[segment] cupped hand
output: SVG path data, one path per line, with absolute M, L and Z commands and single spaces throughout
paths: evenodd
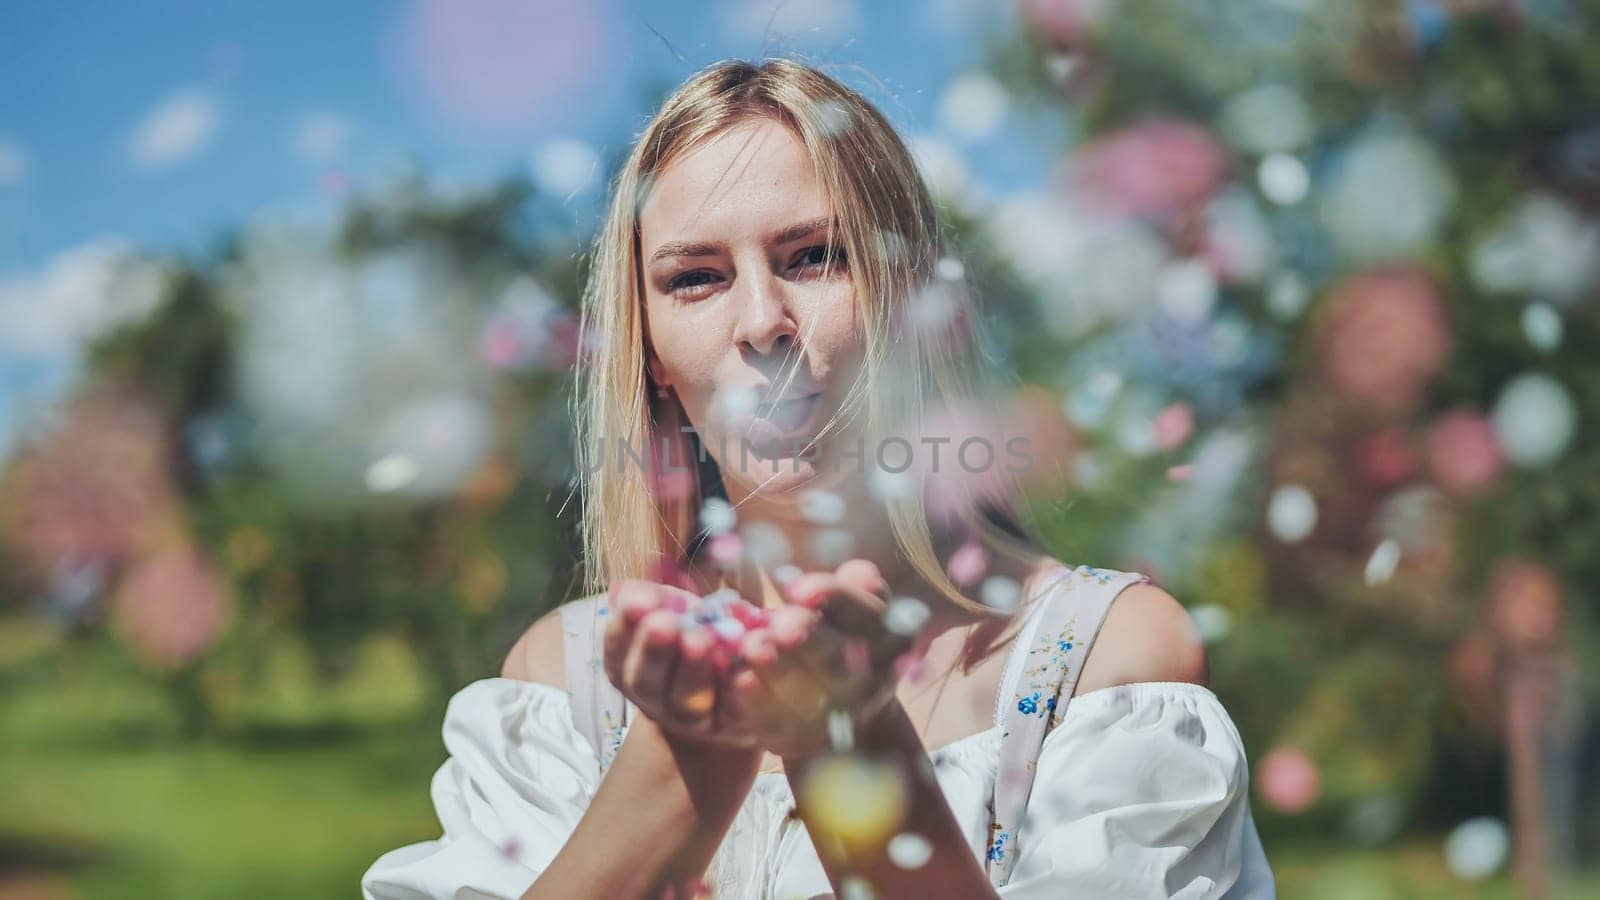
M 610 592 L 612 614 L 604 632 L 604 667 L 609 680 L 643 713 L 669 734 L 719 745 L 750 748 L 757 745 L 757 732 L 725 715 L 725 673 L 732 662 L 737 647 L 685 614 L 701 601 L 697 594 L 679 587 L 634 578 L 616 581 Z M 750 612 L 756 608 L 740 599 Z M 740 615 L 750 615 L 741 607 Z
M 741 624 L 719 633 L 683 614 L 701 600 L 683 588 L 639 580 L 620 580 L 612 589 L 613 616 L 606 629 L 605 652 L 607 676 L 642 712 L 669 733 L 723 746 L 760 747 L 787 758 L 815 752 L 830 744 L 829 714 L 843 713 L 854 727 L 871 720 L 895 696 L 895 661 L 913 647 L 913 638 L 891 632 L 885 625 L 885 585 L 875 564 L 854 558 L 831 572 L 805 573 L 785 585 L 786 604 L 762 611 L 740 597 L 724 606 Z
M 807 756 L 831 746 L 830 716 L 845 715 L 852 729 L 871 721 L 893 699 L 897 683 L 896 660 L 915 646 L 913 637 L 892 632 L 885 625 L 886 587 L 876 566 L 863 558 L 845 562 L 833 572 L 809 573 L 792 580 L 784 589 L 790 602 L 772 611 L 768 625 L 746 634 L 741 645 L 740 664 L 727 675 L 728 685 L 724 693 L 730 720 L 739 722 L 767 750 L 787 758 Z

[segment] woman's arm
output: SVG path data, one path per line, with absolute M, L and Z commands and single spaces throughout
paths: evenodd
M 699 881 L 753 783 L 760 760 L 760 751 L 695 743 L 663 732 L 651 719 L 642 716 L 634 722 L 577 828 L 547 869 L 523 896 L 523 900 L 581 897 L 656 898 L 668 887 Z
M 895 832 L 912 832 L 930 843 L 932 852 L 925 864 L 912 870 L 897 866 L 887 855 L 888 836 L 878 845 L 846 852 L 819 827 L 817 812 L 800 803 L 796 811 L 814 837 L 813 842 L 836 895 L 846 896 L 842 882 L 852 876 L 867 880 L 880 897 L 915 897 L 921 900 L 976 900 L 997 896 L 960 828 L 935 777 L 932 763 L 913 723 L 897 699 L 855 735 L 854 753 L 894 765 L 905 777 L 908 790 L 907 815 Z M 820 757 L 785 760 L 785 768 L 795 797 L 802 797 L 806 768 Z
M 762 751 L 719 746 L 667 733 L 646 715 L 636 718 L 577 827 L 550 864 L 523 896 L 524 900 L 581 895 L 629 898 L 655 898 L 667 887 L 700 879 L 754 781 Z M 558 612 L 551 612 L 534 624 L 508 655 L 503 676 L 561 686 L 565 678 L 563 637 Z

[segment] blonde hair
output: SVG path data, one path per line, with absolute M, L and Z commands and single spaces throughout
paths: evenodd
M 733 126 L 764 116 L 786 125 L 803 143 L 837 221 L 864 329 L 863 366 L 845 407 L 826 428 L 833 428 L 864 399 L 863 434 L 873 437 L 888 434 L 895 422 L 919 423 L 933 404 L 959 403 L 975 398 L 984 381 L 977 351 L 984 342 L 980 319 L 971 313 L 969 295 L 935 271 L 946 250 L 937 209 L 908 149 L 884 116 L 862 96 L 815 67 L 776 57 L 756 63 L 740 60 L 721 61 L 694 74 L 666 99 L 642 132 L 611 184 L 610 205 L 594 244 L 580 327 L 580 353 L 573 413 L 578 444 L 585 593 L 603 592 L 614 579 L 649 577 L 663 556 L 680 559 L 697 528 L 700 508 L 716 465 L 703 463 L 687 496 L 666 496 L 639 465 L 613 466 L 583 458 L 598 441 L 649 449 L 655 461 L 664 445 L 672 460 L 704 460 L 681 431 L 683 411 L 675 397 L 653 397 L 648 369 L 638 214 L 655 178 L 675 160 Z M 883 498 L 894 541 L 910 566 L 962 609 L 988 609 L 965 598 L 948 577 L 939 559 L 955 546 L 935 546 L 922 484 L 902 494 Z M 989 551 L 1029 559 L 1041 544 L 1017 515 L 1017 484 L 1008 477 L 998 496 L 953 498 L 954 516 Z M 940 338 L 917 326 L 910 306 L 937 290 L 957 328 Z

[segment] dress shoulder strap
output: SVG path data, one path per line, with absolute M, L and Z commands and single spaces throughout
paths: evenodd
M 1018 836 L 1033 783 L 1037 760 L 1047 733 L 1061 722 L 1090 649 L 1115 597 L 1128 585 L 1151 581 L 1147 575 L 1081 565 L 1071 568 L 1059 565 L 1038 577 L 1049 580 L 1039 597 L 1038 620 L 1010 701 L 1002 715 L 1002 738 L 994 792 L 993 817 L 985 863 L 994 886 L 1006 884 L 1015 862 Z
M 609 595 L 602 593 L 566 603 L 560 609 L 564 640 L 563 646 L 565 678 L 575 725 L 595 749 L 602 773 L 608 768 L 620 746 L 631 706 L 603 672 L 603 637 L 606 619 L 610 612 Z

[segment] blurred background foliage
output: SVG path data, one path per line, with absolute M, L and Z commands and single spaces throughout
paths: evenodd
M 1190 608 L 1209 645 L 1213 680 L 1250 749 L 1257 818 L 1286 897 L 1591 896 L 1600 837 L 1600 746 L 1595 725 L 1600 569 L 1600 69 L 1594 0 L 1183 3 L 1022 0 L 1002 25 L 976 33 L 986 60 L 942 87 L 940 139 L 913 145 L 937 196 L 1043 464 L 1029 498 L 1058 558 L 1150 573 Z M 508 645 L 538 614 L 573 596 L 576 556 L 570 399 L 578 300 L 593 221 L 572 204 L 587 167 L 465 186 L 432 181 L 418 168 L 338 195 L 338 216 L 322 225 L 255 217 L 196 255 L 89 246 L 86 303 L 99 310 L 80 379 L 8 452 L 0 479 L 0 896 L 340 896 L 384 849 L 436 835 L 425 784 L 443 755 L 436 728 L 448 696 L 471 680 L 496 674 Z M 1044 182 L 1001 193 L 971 175 L 961 148 L 1009 119 L 1057 159 Z M 591 194 L 618 162 L 591 154 Z

